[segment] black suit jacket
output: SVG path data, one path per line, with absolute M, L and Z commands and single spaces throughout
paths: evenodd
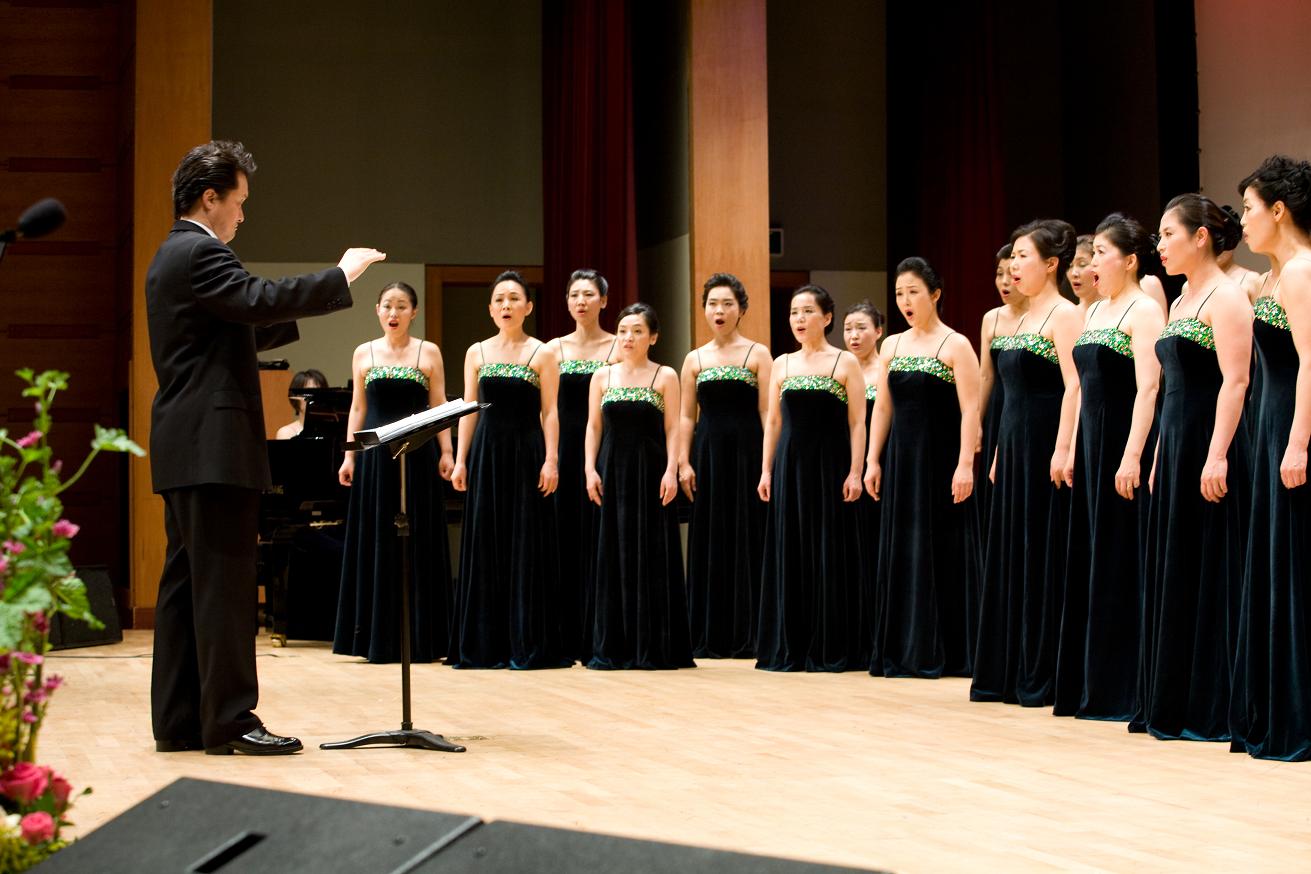
M 156 492 L 185 486 L 223 484 L 263 490 L 270 484 L 256 351 L 296 340 L 295 318 L 324 314 L 352 305 L 344 271 L 335 267 L 316 273 L 272 281 L 249 275 L 231 250 L 194 223 L 178 220 L 155 255 L 146 277 L 148 327 L 152 359 L 160 387 L 153 403 L 150 448 L 153 487 Z

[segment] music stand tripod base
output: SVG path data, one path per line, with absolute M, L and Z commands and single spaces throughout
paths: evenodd
M 444 752 L 466 752 L 465 746 L 450 742 L 442 736 L 425 730 L 403 730 L 374 732 L 344 741 L 328 742 L 320 744 L 320 749 L 328 750 L 339 749 L 352 749 L 373 746 L 404 747 Z

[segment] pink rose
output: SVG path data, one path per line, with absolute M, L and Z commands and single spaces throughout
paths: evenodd
M 50 626 L 49 620 L 43 611 L 37 611 L 30 614 L 34 630 L 42 634 L 48 633 Z
M 48 771 L 31 763 L 21 762 L 0 775 L 0 793 L 23 805 L 31 803 L 45 792 L 48 784 Z
M 6 540 L 0 546 L 11 555 L 17 556 L 26 550 L 25 544 L 12 540 Z
M 55 831 L 55 824 L 51 815 L 43 811 L 37 811 L 24 816 L 21 821 L 22 837 L 31 844 L 41 843 L 53 839 Z
M 17 445 L 21 448 L 27 448 L 33 446 L 41 439 L 42 435 L 40 431 L 33 430 L 25 436 L 17 441 Z
M 81 527 L 66 519 L 61 519 L 53 525 L 51 529 L 53 536 L 72 539 L 79 531 Z
M 43 663 L 43 655 L 21 651 L 16 651 L 11 655 L 19 661 L 30 666 L 35 666 Z
M 2 574 L 8 569 L 9 561 L 8 556 L 0 554 L 0 574 Z
M 58 775 L 51 774 L 50 784 L 57 810 L 62 812 L 66 807 L 72 792 L 71 784 L 64 778 Z

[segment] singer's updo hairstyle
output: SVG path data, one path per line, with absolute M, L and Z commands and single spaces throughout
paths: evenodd
M 1167 214 L 1173 211 L 1182 225 L 1193 235 L 1202 228 L 1207 229 L 1213 255 L 1236 248 L 1242 238 L 1242 229 L 1239 216 L 1231 207 L 1218 205 L 1207 196 L 1195 192 L 1176 196 L 1168 202 L 1163 212 Z
M 1276 154 L 1265 159 L 1260 166 L 1239 183 L 1238 192 L 1242 197 L 1250 187 L 1268 207 L 1282 201 L 1288 210 L 1294 225 L 1304 232 L 1311 231 L 1311 165 L 1306 161 L 1298 161 L 1284 155 Z

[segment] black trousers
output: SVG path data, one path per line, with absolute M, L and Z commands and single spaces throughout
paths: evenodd
M 167 550 L 155 612 L 155 638 L 152 677 L 152 725 L 156 740 L 202 742 L 206 747 L 222 745 L 262 725 L 253 712 L 258 699 L 255 647 L 257 616 L 256 566 L 258 491 L 226 485 L 202 485 L 164 491 Z

